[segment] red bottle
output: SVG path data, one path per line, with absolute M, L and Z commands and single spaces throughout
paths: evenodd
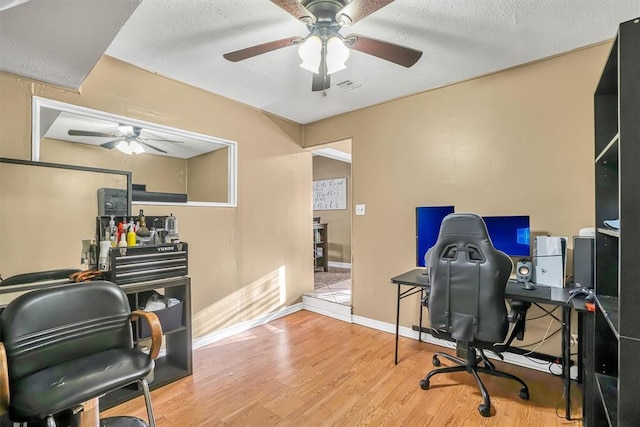
M 124 217 L 122 221 L 118 223 L 117 230 L 117 242 L 120 242 L 122 233 L 123 233 L 126 225 Z

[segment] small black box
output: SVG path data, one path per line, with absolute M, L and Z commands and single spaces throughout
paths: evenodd
M 163 335 L 165 333 L 183 326 L 183 315 L 184 301 L 172 306 L 161 310 L 153 311 L 158 317 L 162 326 Z M 139 338 L 147 338 L 151 336 L 150 328 L 145 320 L 139 318 Z

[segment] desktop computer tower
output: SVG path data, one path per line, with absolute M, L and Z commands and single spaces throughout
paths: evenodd
M 574 281 L 575 285 L 587 288 L 594 288 L 594 258 L 595 238 L 592 236 L 574 236 L 573 245 L 573 267 Z

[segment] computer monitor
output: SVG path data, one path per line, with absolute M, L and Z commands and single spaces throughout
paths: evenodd
M 487 216 L 483 218 L 488 232 L 494 247 L 513 257 L 526 257 L 530 256 L 530 227 L 529 216 Z
M 442 220 L 449 214 L 454 213 L 454 206 L 435 206 L 431 207 L 416 207 L 416 266 L 421 267 L 425 267 L 425 255 L 428 249 L 435 245 L 437 240 Z

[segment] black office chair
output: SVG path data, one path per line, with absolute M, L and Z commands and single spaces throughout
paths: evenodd
M 458 366 L 438 368 L 428 373 L 420 383 L 421 388 L 425 390 L 429 388 L 431 378 L 437 374 L 465 371 L 471 373 L 476 380 L 482 393 L 483 401 L 478 408 L 481 416 L 490 417 L 491 404 L 489 395 L 478 373 L 482 373 L 514 380 L 523 385 L 518 395 L 525 400 L 529 399 L 528 387 L 521 379 L 513 375 L 496 370 L 495 366 L 484 353 L 484 349 L 490 349 L 499 355 L 517 335 L 522 336 L 526 307 L 517 303 L 515 307 L 516 313 L 511 317 L 519 322 L 506 345 L 502 345 L 508 333 L 508 315 L 505 304 L 505 288 L 513 267 L 511 259 L 505 254 L 493 247 L 482 218 L 474 214 L 449 214 L 442 222 L 437 242 L 427 253 L 426 260 L 431 284 L 428 297 L 429 314 L 432 334 L 436 337 L 456 340 L 456 357 L 440 352 L 433 356 L 433 366 L 440 366 L 439 356 L 453 362 Z
M 59 269 L 42 271 L 18 274 L 4 279 L 0 279 L 0 286 L 24 285 L 34 283 L 41 281 L 50 281 L 68 279 L 70 275 L 82 271 L 74 268 L 68 268 L 66 269 Z
M 7 305 L 0 315 L 0 413 L 6 410 L 13 423 L 44 423 L 47 427 L 55 426 L 57 417 L 70 411 L 74 413 L 81 411 L 83 403 L 92 401 L 107 393 L 136 382 L 140 384 L 144 393 L 150 426 L 155 425 L 146 377 L 152 372 L 162 339 L 162 331 L 157 315 L 141 311 L 131 312 L 127 296 L 116 284 L 104 280 L 79 284 L 69 284 L 33 291 L 20 296 Z M 152 343 L 149 355 L 134 348 L 131 320 L 138 317 L 145 319 L 149 324 L 152 334 Z

